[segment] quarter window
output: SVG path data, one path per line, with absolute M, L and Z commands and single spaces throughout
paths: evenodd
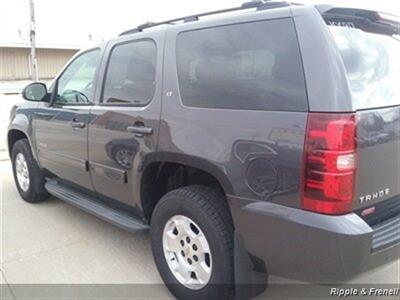
M 137 41 L 118 45 L 113 48 L 110 56 L 104 85 L 103 98 L 102 102 L 108 104 L 126 104 L 142 106 L 148 104 L 152 99 L 155 89 L 156 46 L 153 41 Z
M 303 111 L 307 110 L 307 103 L 305 85 L 300 53 L 293 23 L 291 19 L 274 20 L 222 26 L 180 33 L 177 40 L 177 64 L 180 92 L 183 103 L 188 106 L 212 108 L 263 110 L 274 110 Z

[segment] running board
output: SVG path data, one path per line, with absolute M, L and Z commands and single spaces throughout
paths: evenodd
M 97 201 L 92 197 L 79 192 L 69 187 L 63 185 L 54 180 L 48 179 L 45 185 L 45 187 L 50 194 L 89 213 L 94 215 L 121 228 L 128 231 L 133 232 L 146 230 L 150 227 L 139 218 L 124 211 L 117 210 Z

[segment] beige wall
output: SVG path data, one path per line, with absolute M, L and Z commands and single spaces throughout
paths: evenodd
M 38 65 L 39 78 L 54 78 L 66 63 L 78 50 L 73 50 L 51 49 L 38 49 L 37 55 Z
M 30 58 L 30 49 L 24 48 L 5 48 L 0 48 L 0 80 L 17 80 L 30 79 L 30 68 L 29 64 Z M 52 49 L 37 49 L 37 58 L 39 78 L 42 79 L 46 79 L 53 78 L 65 64 L 78 50 Z
M 21 48 L 0 48 L 0 80 L 28 79 L 30 77 L 29 66 L 29 50 Z

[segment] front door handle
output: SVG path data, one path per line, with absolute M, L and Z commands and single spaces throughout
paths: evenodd
M 126 130 L 131 133 L 133 133 L 138 137 L 142 137 L 145 135 L 151 135 L 153 132 L 153 128 L 149 127 L 147 127 L 140 125 L 137 125 L 133 126 L 128 126 Z
M 54 116 L 54 114 L 49 113 L 37 112 L 36 111 L 35 116 L 43 118 L 50 118 Z
M 73 120 L 71 123 L 72 128 L 75 129 L 82 129 L 86 127 L 86 126 L 85 122 L 75 121 Z

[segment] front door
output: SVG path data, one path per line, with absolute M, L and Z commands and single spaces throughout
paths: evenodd
M 99 102 L 91 110 L 91 122 L 89 126 L 89 161 L 91 176 L 94 185 L 95 191 L 105 196 L 132 206 L 138 206 L 135 202 L 139 197 L 139 167 L 146 156 L 156 150 L 161 104 L 161 82 L 163 38 L 163 33 L 153 33 L 144 38 L 135 38 L 129 37 L 122 41 L 113 42 L 108 45 L 105 56 L 107 59 L 101 71 L 103 79 L 102 89 L 97 91 L 99 95 Z
M 90 120 L 90 109 L 93 103 L 93 95 L 97 72 L 100 62 L 100 49 L 95 49 L 83 53 L 75 58 L 62 73 L 56 81 L 52 92 L 53 94 L 51 103 L 39 109 L 36 113 L 34 122 L 38 155 L 38 159 L 41 167 L 46 169 L 60 178 L 79 185 L 86 188 L 92 189 L 88 168 L 87 143 L 88 124 Z

